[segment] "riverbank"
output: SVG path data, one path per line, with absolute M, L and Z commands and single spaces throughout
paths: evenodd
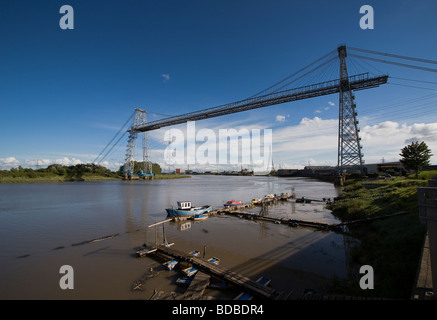
M 350 263 L 349 267 L 352 272 L 349 280 L 345 281 L 335 280 L 332 288 L 334 292 L 345 292 L 351 295 L 401 299 L 409 299 L 414 282 L 421 252 L 426 227 L 420 223 L 418 215 L 417 187 L 426 186 L 427 181 L 402 178 L 397 178 L 389 181 L 347 181 L 343 193 L 339 196 L 338 201 L 328 207 L 332 211 L 333 215 L 345 221 L 369 218 L 395 213 L 401 211 L 407 211 L 407 214 L 386 219 L 377 220 L 350 227 L 352 237 L 359 239 L 360 243 L 350 250 Z M 359 268 L 364 265 L 371 265 L 374 270 L 374 290 L 362 290 L 359 286 L 359 280 L 363 275 L 359 273 Z
M 33 172 L 32 174 L 22 173 L 24 174 L 0 174 L 0 184 L 6 184 L 29 183 L 50 183 L 69 182 L 82 181 L 86 182 L 99 181 L 123 181 L 122 177 L 115 175 L 102 175 L 84 174 L 80 176 L 73 176 L 59 175 L 51 173 L 42 173 L 42 174 Z M 153 177 L 157 180 L 160 179 L 170 179 L 191 178 L 187 175 L 165 174 L 158 174 Z

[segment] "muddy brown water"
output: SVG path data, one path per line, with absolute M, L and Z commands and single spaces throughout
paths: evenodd
M 246 203 L 253 198 L 269 194 L 295 191 L 296 195 L 319 199 L 338 196 L 340 190 L 330 183 L 304 178 L 293 178 L 230 176 L 194 176 L 188 179 L 141 181 L 86 182 L 0 185 L 0 266 L 0 299 L 148 299 L 155 290 L 183 292 L 174 282 L 181 275 L 179 267 L 172 271 L 163 270 L 160 260 L 148 257 L 136 258 L 135 252 L 144 243 L 151 245 L 155 242 L 155 229 L 147 227 L 166 218 L 165 208 L 175 206 L 177 201 L 192 201 L 193 205 L 209 205 L 219 209 L 227 200 L 240 200 Z M 345 239 L 339 234 L 306 228 L 294 228 L 269 222 L 251 221 L 229 216 L 216 216 L 200 222 L 170 222 L 165 224 L 165 235 L 168 241 L 175 243 L 174 248 L 184 251 L 199 250 L 207 257 L 220 257 L 220 265 L 255 280 L 262 275 L 271 279 L 271 284 L 276 290 L 300 292 L 307 288 L 323 291 L 327 279 L 335 275 L 340 278 L 347 277 Z M 273 216 L 332 223 L 338 222 L 322 204 L 302 204 L 285 201 L 269 207 L 269 215 Z M 73 289 L 60 289 L 61 276 L 60 267 L 67 264 L 73 268 Z M 218 291 L 209 289 L 206 294 L 231 299 L 238 291 Z M 109 235 L 117 235 L 112 238 L 95 242 L 88 242 Z M 162 242 L 162 227 L 158 229 L 158 240 Z M 260 208 L 250 209 L 256 213 Z

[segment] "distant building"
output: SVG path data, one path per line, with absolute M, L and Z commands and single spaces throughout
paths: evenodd
M 277 173 L 279 177 L 295 176 L 299 171 L 299 169 L 278 169 Z
M 404 165 L 399 161 L 396 162 L 386 162 L 371 164 L 367 164 L 366 163 L 365 168 L 367 168 L 367 172 L 368 174 L 375 173 L 383 173 L 387 171 L 388 170 L 393 170 L 397 172 L 400 172 L 403 167 L 404 169 Z

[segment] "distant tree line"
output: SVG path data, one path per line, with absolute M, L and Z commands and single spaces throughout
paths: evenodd
M 45 168 L 34 169 L 30 168 L 23 168 L 21 165 L 16 168 L 12 168 L 8 170 L 0 170 L 0 182 L 15 182 L 32 180 L 41 181 L 83 181 L 89 178 L 99 179 L 100 177 L 105 178 L 112 178 L 117 179 L 122 177 L 123 173 L 123 167 L 120 167 L 118 171 L 113 171 L 101 165 L 91 163 L 87 164 L 80 164 L 67 166 L 59 164 L 52 164 Z M 134 162 L 134 172 L 137 173 L 144 169 L 144 162 Z M 161 174 L 161 168 L 157 163 L 152 163 L 152 169 L 154 174 Z
M 67 166 L 59 164 L 53 164 L 45 168 L 36 169 L 28 168 L 23 168 L 21 165 L 16 168 L 12 168 L 9 170 L 0 170 L 0 176 L 4 177 L 19 178 L 26 178 L 30 179 L 35 178 L 41 178 L 53 176 L 59 176 L 64 178 L 64 180 L 82 181 L 84 175 L 93 176 L 110 177 L 114 178 L 117 177 L 117 172 L 114 172 L 103 166 L 95 164 L 80 164 Z

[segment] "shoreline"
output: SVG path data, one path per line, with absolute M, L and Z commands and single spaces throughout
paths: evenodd
M 93 182 L 116 181 L 130 181 L 117 177 L 91 176 L 84 176 L 80 178 L 75 178 L 69 179 L 62 176 L 54 176 L 41 178 L 36 177 L 32 178 L 26 177 L 12 177 L 0 178 L 0 184 L 22 184 L 45 183 L 83 182 Z M 185 175 L 164 175 L 160 174 L 155 176 L 153 180 L 176 179 L 191 178 L 191 176 Z M 142 181 L 137 179 L 131 181 Z

